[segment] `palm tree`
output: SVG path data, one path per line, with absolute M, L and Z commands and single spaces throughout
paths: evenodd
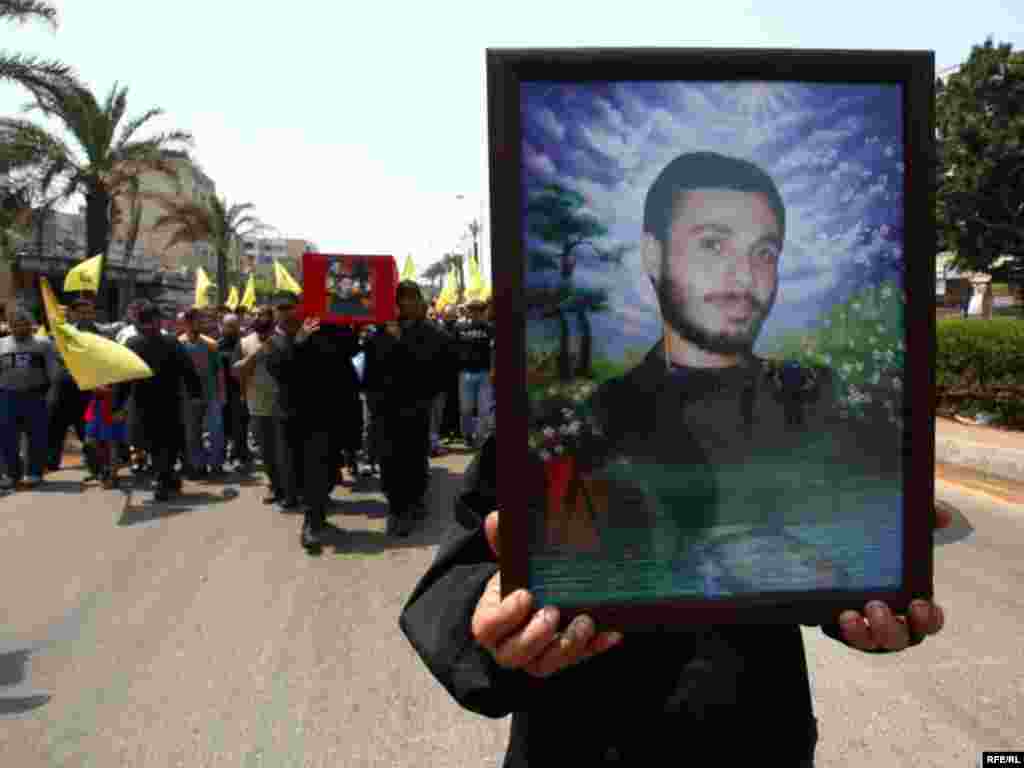
M 180 146 L 193 144 L 191 133 L 180 131 L 160 133 L 145 139 L 136 139 L 135 135 L 144 124 L 164 113 L 162 109 L 151 109 L 123 123 L 127 105 L 127 89 L 115 83 L 102 106 L 87 87 L 76 85 L 36 92 L 33 108 L 58 121 L 77 143 L 78 152 L 61 137 L 28 120 L 0 117 L 0 167 L 8 172 L 33 171 L 39 175 L 39 192 L 51 202 L 66 201 L 79 193 L 85 195 L 87 256 L 108 252 L 112 223 L 117 215 L 117 198 L 132 194 L 138 177 L 147 172 L 157 172 L 178 183 L 177 159 L 189 159 Z
M 208 204 L 179 199 L 166 195 L 151 194 L 146 196 L 161 205 L 167 212 L 158 218 L 153 227 L 154 232 L 166 229 L 171 231 L 171 236 L 165 247 L 170 248 L 182 243 L 207 242 L 216 254 L 216 276 L 217 304 L 224 304 L 228 293 L 227 278 L 227 258 L 233 243 L 241 244 L 242 238 L 267 230 L 268 226 L 249 213 L 255 206 L 251 203 L 228 205 L 226 200 L 215 195 L 211 197 Z
M 35 94 L 64 86 L 75 81 L 75 76 L 71 68 L 59 62 L 53 61 L 41 61 L 35 57 L 6 51 L 0 51 L 0 80 L 18 83 Z M 57 24 L 57 11 L 50 3 L 39 0 L 0 0 L 0 19 L 22 24 L 30 20 L 44 21 L 54 30 Z

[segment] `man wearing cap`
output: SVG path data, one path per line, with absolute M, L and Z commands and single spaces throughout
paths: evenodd
M 54 397 L 59 371 L 56 352 L 50 341 L 32 336 L 34 318 L 26 307 L 17 307 L 12 315 L 10 336 L 0 339 L 0 456 L 6 468 L 6 475 L 0 482 L 0 489 L 11 490 L 21 478 L 23 467 L 18 453 L 21 433 L 27 434 L 29 447 L 26 483 L 30 486 L 38 485 L 41 481 L 47 457 L 48 399 Z
M 336 349 L 332 341 L 318 331 L 320 327 L 319 319 L 312 317 L 301 320 L 300 299 L 290 294 L 279 294 L 276 301 L 277 322 L 281 333 L 270 339 L 270 349 L 266 362 L 267 370 L 278 384 L 278 435 L 281 439 L 280 464 L 286 501 L 283 507 L 289 507 L 300 495 L 305 514 L 300 541 L 306 550 L 315 551 L 320 547 L 326 524 L 327 503 L 337 469 L 333 454 L 336 443 L 331 433 L 344 415 L 345 397 L 337 392 L 349 384 L 335 373 L 340 367 Z
M 180 480 L 174 475 L 174 466 L 184 434 L 182 392 L 183 388 L 192 399 L 199 399 L 203 391 L 200 378 L 190 357 L 172 335 L 161 333 L 159 309 L 148 302 L 137 311 L 139 335 L 128 340 L 125 346 L 139 356 L 153 371 L 153 377 L 117 385 L 115 392 L 115 409 L 123 408 L 129 397 L 133 399 L 141 432 L 141 442 L 151 456 L 153 469 L 156 474 L 155 500 L 164 501 L 181 488 Z

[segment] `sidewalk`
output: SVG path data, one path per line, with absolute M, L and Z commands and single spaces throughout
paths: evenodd
M 936 417 L 936 463 L 952 465 L 969 469 L 988 475 L 1017 482 L 1024 482 L 1024 432 L 1014 431 L 991 427 L 964 424 L 944 417 Z

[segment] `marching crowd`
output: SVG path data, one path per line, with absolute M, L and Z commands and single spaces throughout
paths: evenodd
M 105 337 L 132 350 L 152 369 L 153 377 L 82 391 L 68 370 L 47 331 L 26 307 L 17 306 L 0 328 L 0 491 L 40 485 L 46 473 L 61 469 L 67 432 L 73 429 L 81 443 L 89 480 L 116 488 L 120 468 L 153 480 L 154 501 L 166 501 L 182 491 L 182 480 L 226 481 L 229 470 L 245 475 L 253 471 L 257 453 L 269 484 L 263 503 L 305 516 L 300 540 L 307 549 L 320 545 L 330 493 L 347 472 L 354 478 L 378 475 L 389 506 L 387 533 L 406 537 L 424 513 L 430 458 L 444 454 L 443 441 L 460 440 L 479 450 L 494 430 L 493 366 L 494 326 L 490 302 L 436 308 L 427 302 L 416 282 L 405 281 L 397 289 L 398 320 L 378 326 L 321 325 L 317 318 L 301 316 L 301 297 L 287 292 L 275 295 L 271 304 L 253 309 L 190 308 L 169 319 L 149 301 L 133 301 L 121 322 L 98 323 L 94 295 L 80 292 L 62 309 L 69 326 Z

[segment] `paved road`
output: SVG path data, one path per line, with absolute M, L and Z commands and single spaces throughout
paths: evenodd
M 383 536 L 384 505 L 372 486 L 337 491 L 332 523 L 344 531 L 319 559 L 306 556 L 298 546 L 299 517 L 282 515 L 259 504 L 260 487 L 236 485 L 238 498 L 224 498 L 221 486 L 189 485 L 189 504 L 167 505 L 159 517 L 136 497 L 129 506 L 119 491 L 77 490 L 75 469 L 58 474 L 50 490 L 0 498 L 0 576 L 5 587 L 0 616 L 0 766 L 133 766 L 475 766 L 500 764 L 508 722 L 485 720 L 460 711 L 423 668 L 396 627 L 397 612 L 412 585 L 428 564 L 450 513 L 450 501 L 468 459 L 452 455 L 435 462 L 431 517 L 414 537 L 400 543 Z M 954 528 L 937 536 L 936 583 L 949 623 L 943 635 L 904 655 L 868 656 L 843 648 L 813 629 L 805 630 L 821 733 L 819 767 L 972 766 L 980 748 L 1024 748 L 1024 725 L 1019 704 L 1024 688 L 1021 528 L 1024 518 L 1021 489 L 971 483 L 961 475 L 939 484 L 940 495 L 962 511 Z M 33 654 L 26 678 L 20 681 L 21 647 L 49 642 Z

